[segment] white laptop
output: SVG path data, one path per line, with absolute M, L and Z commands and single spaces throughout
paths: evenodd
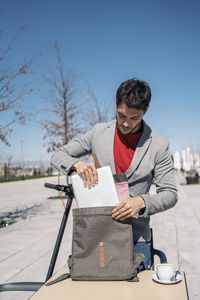
M 87 207 L 110 206 L 114 206 L 119 202 L 118 195 L 116 189 L 115 184 L 111 170 L 109 166 L 105 166 L 107 167 L 98 168 L 97 170 L 98 174 L 98 182 L 95 186 L 90 189 L 88 187 L 84 187 L 83 182 L 83 181 L 80 175 L 75 175 L 71 176 L 71 180 L 75 197 L 79 208 Z

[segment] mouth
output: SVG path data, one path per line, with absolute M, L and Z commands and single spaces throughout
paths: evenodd
M 127 127 L 122 126 L 121 127 L 124 131 L 128 131 L 132 129 Z
M 127 127 L 120 126 L 122 131 L 125 132 L 130 132 L 131 130 L 131 128 L 127 128 Z

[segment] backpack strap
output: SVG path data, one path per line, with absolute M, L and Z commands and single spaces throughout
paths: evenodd
M 135 261 L 134 263 L 136 271 L 138 267 L 142 261 L 143 261 L 145 257 L 144 253 L 141 252 L 137 253 L 135 251 Z M 137 270 L 136 272 L 133 276 L 133 277 L 125 281 L 132 282 L 138 282 L 139 280 L 139 278 L 137 276 Z
M 143 252 L 137 252 L 139 253 L 135 252 L 135 267 L 138 268 L 138 267 L 143 260 L 144 260 L 145 256 Z
M 69 273 L 65 273 L 60 276 L 56 278 L 56 279 L 46 283 L 45 286 L 49 286 L 64 280 L 69 278 L 70 276 L 70 274 Z
M 72 259 L 72 255 L 69 255 L 67 262 L 68 264 L 69 269 L 69 273 L 65 273 L 58 277 L 56 279 L 46 283 L 45 286 L 49 286 L 51 285 L 59 282 L 69 278 L 71 277 L 71 276 L 70 272 L 71 274 Z

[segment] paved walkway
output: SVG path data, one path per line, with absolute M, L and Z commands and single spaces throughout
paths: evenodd
M 0 184 L 0 216 L 5 218 L 8 214 L 18 219 L 17 223 L 0 230 L 0 282 L 27 281 L 44 281 L 46 276 L 51 256 L 63 213 L 63 207 L 60 200 L 48 200 L 47 197 L 57 195 L 56 191 L 44 188 L 44 182 L 57 183 L 57 177 L 50 177 L 47 179 L 41 179 L 10 183 Z M 154 246 L 165 251 L 168 261 L 176 265 L 181 271 L 185 270 L 189 289 L 190 300 L 200 300 L 199 276 L 200 272 L 200 260 L 198 259 L 200 255 L 200 219 L 199 215 L 200 209 L 200 185 L 179 185 L 179 201 L 175 208 L 173 208 L 168 211 L 152 216 L 151 222 L 154 234 Z M 71 215 L 70 215 L 55 269 L 56 270 L 65 265 L 68 256 L 71 248 Z M 11 300 L 11 299 L 22 300 L 27 299 L 33 292 L 4 292 L 0 294 L 0 299 Z M 65 178 L 61 176 L 61 183 L 65 184 Z

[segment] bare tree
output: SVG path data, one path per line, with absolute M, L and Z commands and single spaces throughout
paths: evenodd
M 56 68 L 53 70 L 49 70 L 49 75 L 44 78 L 49 88 L 49 95 L 47 98 L 49 108 L 44 111 L 47 113 L 48 119 L 41 122 L 41 126 L 45 129 L 45 134 L 43 138 L 48 141 L 43 145 L 47 148 L 47 152 L 51 152 L 55 150 L 65 144 L 72 139 L 81 132 L 81 125 L 79 115 L 80 110 L 78 106 L 75 102 L 75 97 L 77 90 L 75 87 L 75 83 L 77 79 L 77 75 L 73 69 L 67 69 L 62 61 L 62 57 L 60 49 L 58 42 L 54 42 L 53 46 L 56 56 Z
M 97 123 L 106 122 L 110 120 L 110 119 L 114 117 L 114 110 L 110 102 L 109 102 L 105 100 L 101 100 L 96 96 L 94 91 L 88 83 L 87 84 L 87 88 L 86 107 L 83 116 L 84 121 L 86 122 L 86 127 L 87 125 L 88 129 L 92 127 Z
M 4 145 L 11 146 L 8 140 L 8 136 L 11 134 L 14 124 L 18 123 L 24 125 L 26 120 L 24 112 L 22 106 L 23 100 L 26 96 L 34 91 L 34 89 L 29 87 L 27 80 L 27 76 L 29 73 L 32 65 L 35 60 L 40 54 L 37 55 L 30 59 L 26 59 L 19 65 L 11 66 L 11 59 L 13 47 L 17 40 L 19 36 L 26 27 L 24 26 L 18 30 L 14 36 L 10 41 L 4 48 L 0 48 L 0 114 L 0 140 Z M 1 40 L 4 33 L 1 29 Z M 6 117 L 4 116 L 6 113 Z

